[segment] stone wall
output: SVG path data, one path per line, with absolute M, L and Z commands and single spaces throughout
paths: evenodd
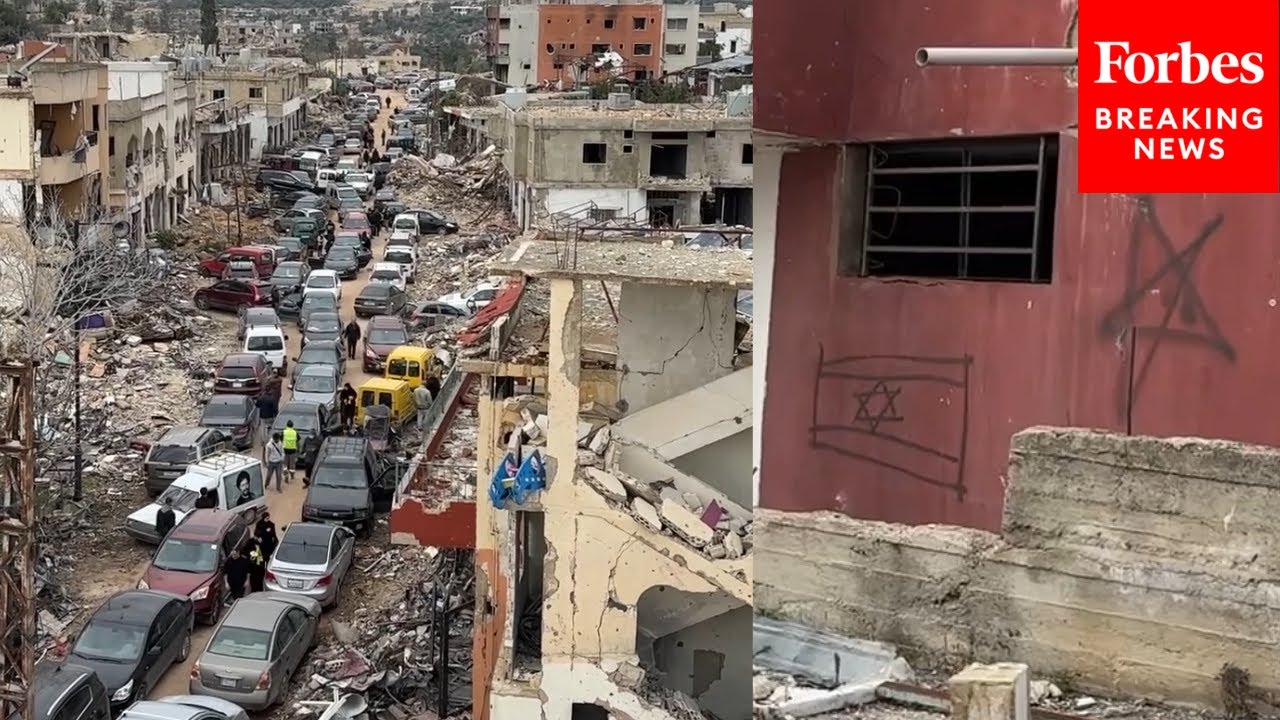
M 1256 688 L 1280 691 L 1280 631 L 1270 619 L 1280 605 L 1279 558 L 1269 550 L 1279 543 L 1272 518 L 1280 517 L 1280 450 L 1222 441 L 1136 437 L 1071 429 L 1031 428 L 1013 436 L 1002 536 L 951 526 L 910 527 L 855 520 L 837 514 L 794 514 L 756 510 L 756 607 L 765 613 L 857 637 L 894 642 L 915 661 L 959 665 L 969 661 L 1015 661 L 1028 663 L 1035 673 L 1090 692 L 1128 694 L 1210 705 L 1220 704 L 1217 673 L 1228 662 L 1249 670 Z

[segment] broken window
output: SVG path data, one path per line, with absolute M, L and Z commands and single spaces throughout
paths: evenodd
M 652 56 L 652 45 L 647 43 L 639 43 L 634 46 L 634 56 Z
M 583 143 L 582 162 L 585 164 L 605 164 L 607 155 L 607 146 L 603 143 Z
M 753 165 L 753 143 L 744 143 L 742 147 L 741 158 L 741 163 L 744 165 Z
M 605 43 L 599 43 L 591 45 L 591 54 L 601 55 L 610 52 L 611 45 Z
M 572 703 L 571 716 L 570 720 L 610 720 L 610 716 L 608 710 L 596 704 L 578 703 Z
M 545 515 L 536 511 L 518 511 L 514 513 L 515 531 L 515 595 L 513 607 L 515 612 L 514 653 L 516 664 L 524 669 L 536 670 L 541 668 L 542 608 L 546 549 L 545 530 Z
M 864 276 L 905 276 L 1044 283 L 1050 282 L 1052 273 L 1052 241 L 1057 185 L 1058 137 L 1038 136 L 875 144 L 852 150 L 865 174 L 865 184 L 851 179 L 864 203 L 863 219 L 845 223 L 850 228 L 861 226 L 853 236 L 862 247 L 855 269 Z M 844 257 L 840 263 L 845 269 L 852 258 Z
M 510 18 L 499 18 L 499 29 L 510 29 L 511 23 Z
M 686 54 L 686 44 L 665 44 L 664 53 L 668 56 L 677 56 Z
M 633 30 L 644 30 L 646 26 L 646 19 L 642 17 L 633 18 Z
M 682 178 L 687 177 L 687 165 L 688 147 L 684 144 L 678 144 L 660 145 L 656 144 L 651 146 L 650 152 L 649 175 L 655 177 Z
M 613 29 L 615 24 L 615 20 L 611 18 L 607 18 L 609 19 L 605 19 L 603 24 L 605 29 Z

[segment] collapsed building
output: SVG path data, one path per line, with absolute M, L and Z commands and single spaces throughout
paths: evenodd
M 753 146 L 750 91 L 731 93 L 722 104 L 647 104 L 618 93 L 605 100 L 583 100 L 509 92 L 496 98 L 496 107 L 446 108 L 473 146 L 483 139 L 503 149 L 503 165 L 508 177 L 510 206 L 521 230 L 545 224 L 548 217 L 562 215 L 671 227 L 707 224 L 750 225 L 752 221 Z

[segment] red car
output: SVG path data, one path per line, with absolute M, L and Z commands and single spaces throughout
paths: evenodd
M 375 316 L 368 321 L 362 340 L 363 348 L 363 369 L 369 373 L 383 373 L 388 355 L 398 347 L 409 344 L 409 336 L 403 321 L 395 316 Z
M 273 367 L 262 355 L 254 353 L 233 353 L 225 356 L 214 375 L 214 392 L 220 394 L 248 395 L 255 398 L 268 393 L 278 399 L 281 391 L 281 381 Z
M 228 266 L 234 261 L 246 261 L 254 264 L 260 277 L 266 278 L 271 275 L 277 262 L 274 250 L 270 248 L 258 246 L 244 246 L 232 248 L 212 258 L 207 258 L 200 261 L 200 270 L 203 275 L 210 277 L 222 277 Z
M 216 624 L 220 617 L 227 591 L 223 570 L 225 561 L 232 550 L 243 548 L 251 534 L 247 518 L 239 513 L 202 509 L 189 512 L 164 539 L 138 585 L 139 589 L 166 591 L 191 598 L 197 618 L 209 624 Z
M 217 282 L 210 286 L 198 289 L 195 293 L 194 300 L 197 307 L 202 310 L 218 309 L 237 312 L 248 307 L 263 306 L 271 306 L 274 302 L 273 288 L 267 284 L 237 279 L 230 279 Z

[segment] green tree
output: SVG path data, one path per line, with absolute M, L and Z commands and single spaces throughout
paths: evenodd
M 646 81 L 636 85 L 636 98 L 642 102 L 649 103 L 665 103 L 672 104 L 689 103 L 693 101 L 692 91 L 688 85 L 683 83 L 665 83 L 657 81 L 650 82 Z
M 200 0 L 200 41 L 203 46 L 212 46 L 216 48 L 218 44 L 217 9 L 217 0 Z
M 65 23 L 76 8 L 69 3 L 56 0 L 46 5 L 43 11 L 43 22 L 46 24 L 56 25 Z
M 0 44 L 10 44 L 18 42 L 30 36 L 33 32 L 33 28 L 24 12 L 10 2 L 0 2 Z

